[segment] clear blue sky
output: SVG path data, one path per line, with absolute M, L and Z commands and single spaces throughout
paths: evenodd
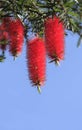
M 21 56 L 15 61 L 13 61 L 13 57 L 9 56 L 9 54 L 7 54 L 7 58 L 4 63 L 0 63 L 0 130 L 82 130 L 82 45 L 77 50 L 76 43 L 77 45 L 78 36 L 70 33 L 68 37 L 66 39 L 66 43 L 65 60 L 61 63 L 60 67 L 57 67 L 53 64 L 55 63 L 47 64 L 47 80 L 45 85 L 42 89 L 42 95 L 38 94 L 37 89 L 32 87 L 31 86 L 30 82 L 28 79 L 28 74 L 26 64 L 26 58 L 25 49 L 24 47 L 23 52 Z

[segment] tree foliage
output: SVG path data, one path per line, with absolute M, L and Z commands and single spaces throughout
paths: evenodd
M 77 34 L 82 35 L 81 33 L 82 25 L 82 1 L 80 0 L 0 0 L 0 17 L 3 17 L 10 16 L 14 15 L 14 17 L 20 17 L 23 23 L 26 25 L 27 29 L 31 28 L 32 31 L 41 35 L 43 34 L 43 30 L 44 24 L 43 24 L 46 17 L 53 17 L 55 15 L 59 16 L 60 18 L 64 23 L 66 29 L 70 30 L 75 33 L 79 33 Z M 30 24 L 25 24 L 26 19 Z

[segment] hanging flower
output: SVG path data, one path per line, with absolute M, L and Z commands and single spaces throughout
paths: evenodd
M 8 16 L 9 17 L 4 17 L 2 18 L 2 22 L 6 32 L 9 34 L 9 29 L 10 23 L 12 18 Z
M 55 63 L 57 63 L 61 60 L 64 59 L 64 28 L 63 23 L 59 20 L 61 19 L 55 16 L 52 18 L 47 18 L 45 21 L 44 26 L 45 40 L 46 47 L 47 53 L 49 57 L 51 59 L 51 63 L 53 61 L 55 61 Z
M 43 85 L 44 81 L 45 81 L 45 77 L 46 63 L 46 57 L 45 46 L 43 41 L 44 40 L 38 37 L 33 38 L 35 39 L 30 40 L 27 44 L 27 55 L 28 65 L 29 77 L 33 85 L 34 85 L 38 86 L 38 90 L 40 86 Z
M 5 49 L 6 51 L 6 47 L 8 43 L 8 32 L 7 32 L 5 27 L 3 23 L 3 19 L 1 20 L 0 29 L 0 49 L 4 51 Z
M 24 40 L 24 26 L 23 26 L 21 21 L 19 20 L 21 19 L 11 19 L 10 23 L 9 24 L 9 38 L 10 42 L 9 49 L 10 53 L 15 57 L 17 57 L 22 51 L 23 44 Z

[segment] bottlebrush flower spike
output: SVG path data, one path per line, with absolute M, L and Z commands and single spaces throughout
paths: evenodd
M 28 65 L 29 77 L 33 85 L 37 86 L 38 90 L 40 90 L 40 86 L 44 84 L 45 78 L 46 63 L 46 55 L 45 46 L 43 41 L 44 40 L 38 37 L 33 38 L 35 39 L 30 40 L 27 44 L 27 55 Z
M 62 22 L 60 22 L 60 18 L 59 18 L 55 16 L 52 18 L 47 18 L 45 21 L 44 26 L 45 40 L 46 48 L 49 58 L 50 56 L 51 62 L 54 61 L 56 62 L 54 63 L 58 64 L 59 61 L 63 59 L 64 59 L 64 27 Z
M 9 24 L 9 38 L 10 42 L 9 49 L 10 53 L 15 57 L 17 57 L 22 51 L 23 44 L 24 40 L 24 27 L 21 21 L 19 20 L 21 19 L 11 19 L 10 23 Z
M 11 21 L 11 17 L 3 17 L 2 19 L 2 23 L 4 27 L 6 32 L 9 34 L 9 26 Z
M 2 22 L 0 25 L 0 48 L 2 51 L 6 50 L 6 47 L 8 43 L 8 32 L 7 32 L 3 23 L 3 19 Z
M 8 33 L 6 31 L 5 27 L 3 23 L 1 23 L 0 26 L 0 42 L 6 40 L 8 40 Z

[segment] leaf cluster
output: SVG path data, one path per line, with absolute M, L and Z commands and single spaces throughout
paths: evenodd
M 81 0 L 60 0 L 62 1 L 58 0 L 0 0 L 0 17 L 13 16 L 14 14 L 14 17 L 20 17 L 22 21 L 25 25 L 26 26 L 30 26 L 26 28 L 31 28 L 33 32 L 38 33 L 41 35 L 43 35 L 44 21 L 47 17 L 53 17 L 55 15 L 59 17 L 63 22 L 65 26 L 65 28 L 75 33 L 79 33 L 77 34 L 81 35 L 82 23 L 82 4 Z M 27 20 L 29 24 L 25 24 L 25 21 Z

